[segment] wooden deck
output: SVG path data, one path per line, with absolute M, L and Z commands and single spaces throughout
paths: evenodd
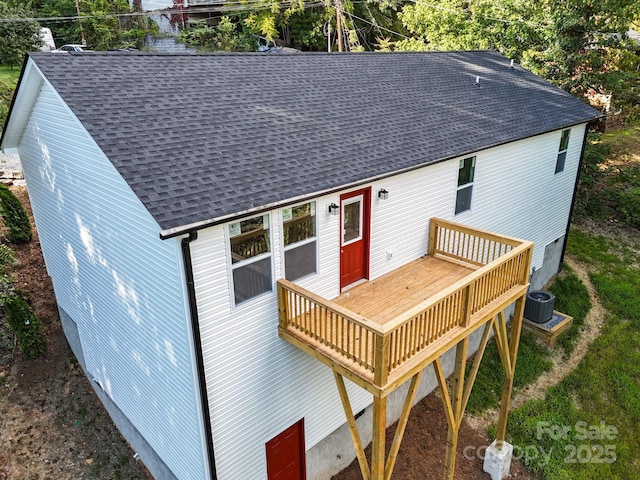
M 326 299 L 283 279 L 278 281 L 280 321 L 279 332 L 282 337 L 331 367 L 335 371 L 377 395 L 385 396 L 437 357 L 466 337 L 524 294 L 528 285 L 532 247 L 531 243 L 478 230 L 438 219 L 432 219 L 428 254 L 374 280 L 355 286 L 333 300 Z
M 355 313 L 382 325 L 406 311 L 410 308 L 425 301 L 430 297 L 452 285 L 477 269 L 471 265 L 466 266 L 439 258 L 425 256 L 412 262 L 374 280 L 360 284 L 346 291 L 333 301 Z
M 425 367 L 433 363 L 449 427 L 445 463 L 445 479 L 453 480 L 458 434 L 464 412 L 491 330 L 493 330 L 505 375 L 496 438 L 497 448 L 501 449 L 506 436 L 506 426 L 531 263 L 532 243 L 479 230 L 439 219 L 431 219 L 428 254 L 374 280 L 355 286 L 333 300 L 326 299 L 284 279 L 278 280 L 279 332 L 281 337 L 332 368 L 364 480 L 390 480 L 420 379 Z M 371 464 L 367 459 L 344 382 L 344 376 L 373 394 Z M 387 396 L 410 378 L 410 383 L 388 456 L 385 451 Z M 469 335 L 483 326 L 483 334 L 471 368 L 465 375 Z M 452 348 L 456 351 L 454 371 L 449 387 L 440 357 Z M 511 334 L 508 335 L 504 310 L 515 301 Z

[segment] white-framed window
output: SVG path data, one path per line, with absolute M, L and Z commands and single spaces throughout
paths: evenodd
M 455 210 L 455 215 L 470 209 L 472 196 L 475 168 L 476 156 L 468 157 L 459 161 L 457 188 Z
M 560 142 L 559 150 L 557 158 L 555 170 L 556 175 L 564 170 L 569 141 L 570 135 L 570 129 L 562 131 Z
M 229 224 L 228 227 L 234 301 L 236 306 L 263 293 L 271 291 L 273 287 L 272 276 L 272 261 L 270 231 L 268 213 L 259 216 Z
M 285 208 L 282 211 L 285 279 L 292 281 L 317 272 L 317 235 L 316 212 L 316 202 L 313 201 L 291 207 Z

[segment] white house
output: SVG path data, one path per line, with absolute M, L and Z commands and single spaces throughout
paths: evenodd
M 3 151 L 20 155 L 48 272 L 52 279 L 66 336 L 96 391 L 120 429 L 156 478 L 241 480 L 287 478 L 327 479 L 356 458 L 331 368 L 279 337 L 277 280 L 285 277 L 313 294 L 333 300 L 355 283 L 375 280 L 425 255 L 429 247 L 429 223 L 435 217 L 534 242 L 531 284 L 538 289 L 560 268 L 587 126 L 599 113 L 493 51 L 458 52 L 265 55 L 255 54 L 168 55 L 119 52 L 57 55 L 34 53 L 27 57 L 1 141 Z M 353 382 L 346 382 L 354 412 L 365 411 L 360 427 L 370 413 L 371 394 Z M 273 471 L 279 440 L 295 458 L 294 473 Z M 419 397 L 436 386 L 432 373 L 423 377 Z M 389 424 L 400 414 L 392 398 L 388 405 Z

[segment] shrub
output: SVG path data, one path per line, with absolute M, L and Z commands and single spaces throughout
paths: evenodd
M 43 333 L 41 327 L 41 322 L 34 313 L 29 304 L 21 297 L 19 293 L 9 295 L 5 296 L 3 301 L 7 316 L 8 323 L 16 336 L 18 344 L 25 358 L 32 359 L 37 357 L 45 352 L 46 348 L 46 338 Z
M 7 186 L 0 184 L 0 212 L 9 231 L 8 235 L 8 239 L 11 243 L 18 244 L 27 243 L 31 241 L 32 237 L 32 231 L 30 222 L 27 213 L 19 200 Z
M 640 227 L 640 187 L 623 190 L 619 195 L 619 208 L 624 217 L 625 223 L 630 226 L 635 227 Z

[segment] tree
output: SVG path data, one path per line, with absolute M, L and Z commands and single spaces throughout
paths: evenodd
M 624 69 L 624 64 L 618 63 L 615 57 L 619 54 L 624 56 L 627 45 L 626 33 L 633 21 L 640 13 L 640 4 L 635 0 L 566 0 L 559 2 L 548 0 L 545 3 L 546 16 L 549 27 L 546 47 L 529 53 L 526 60 L 533 70 L 556 82 L 569 90 L 584 89 L 585 85 L 593 81 L 594 75 Z
M 536 2 L 521 0 L 432 0 L 428 3 L 411 4 L 404 6 L 399 15 L 405 27 L 414 37 L 408 41 L 398 42 L 397 49 L 412 49 L 421 44 L 433 49 L 469 49 L 488 48 L 497 50 L 521 63 L 526 67 L 570 91 L 581 91 L 599 81 L 598 77 L 607 72 L 623 70 L 628 66 L 631 53 L 625 49 L 625 33 L 633 21 L 640 13 L 640 2 L 632 0 L 543 0 Z
M 140 16 L 131 17 L 127 16 L 131 11 L 128 0 L 79 0 L 81 19 L 72 21 L 57 21 L 45 22 L 45 26 L 51 29 L 58 44 L 79 43 L 81 38 L 80 29 L 81 27 L 88 47 L 97 50 L 107 50 L 125 47 L 141 47 L 144 39 L 148 32 L 157 32 L 157 25 Z M 75 0 L 43 0 L 41 13 L 42 17 L 73 17 L 77 15 Z
M 7 65 L 12 68 L 20 64 L 25 53 L 29 51 L 38 50 L 43 42 L 40 36 L 40 27 L 38 23 L 34 21 L 25 21 L 26 18 L 33 18 L 33 13 L 20 7 L 11 7 L 4 3 L 0 3 L 0 18 L 7 19 L 10 21 L 0 22 L 0 64 Z
M 546 31 L 541 2 L 527 2 L 520 0 L 472 0 L 465 2 L 454 0 L 437 0 L 428 4 L 424 3 L 406 5 L 399 14 L 401 21 L 413 38 L 398 44 L 399 49 L 410 49 L 418 42 L 430 49 L 447 50 L 474 49 L 494 49 L 519 62 L 526 50 L 545 43 Z

